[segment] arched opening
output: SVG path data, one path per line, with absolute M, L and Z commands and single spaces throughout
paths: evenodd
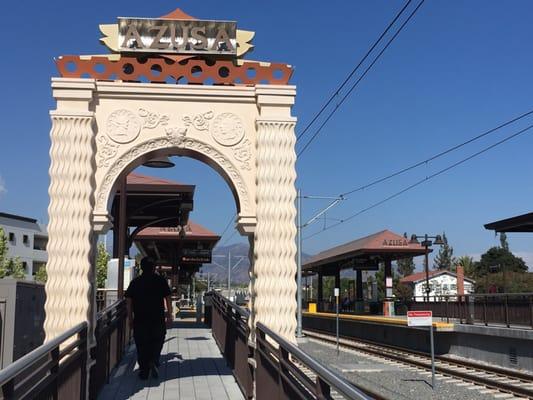
M 117 257 L 119 271 L 116 283 L 119 297 L 125 289 L 129 278 L 123 281 L 124 256 L 131 259 L 139 254 L 157 260 L 162 272 L 168 279 L 175 292 L 176 297 L 183 297 L 184 285 L 187 287 L 185 296 L 188 300 L 193 298 L 199 273 L 207 277 L 208 286 L 219 288 L 233 300 L 238 292 L 240 300 L 249 300 L 242 295 L 250 290 L 242 290 L 243 286 L 249 285 L 253 263 L 253 256 L 250 251 L 254 239 L 249 224 L 245 227 L 239 226 L 238 217 L 243 209 L 242 204 L 251 203 L 237 190 L 238 185 L 243 186 L 241 179 L 223 158 L 211 150 L 208 155 L 195 150 L 172 147 L 167 147 L 148 151 L 137 156 L 116 173 L 114 182 L 109 186 L 106 204 L 106 212 L 113 217 L 112 229 L 113 233 L 113 257 Z M 210 203 L 213 209 L 210 214 L 214 219 L 214 213 L 221 214 L 223 222 L 219 221 L 214 226 L 209 219 L 193 211 L 192 194 L 190 198 L 172 204 L 172 194 L 159 193 L 160 198 L 152 201 L 153 205 L 146 201 L 139 203 L 140 193 L 130 189 L 130 178 L 139 173 L 145 178 L 150 178 L 154 181 L 166 182 L 167 178 L 193 186 L 194 204 L 203 204 Z M 197 227 L 199 223 L 220 237 L 216 243 L 225 246 L 217 251 L 208 242 L 194 244 L 206 252 L 209 262 L 184 261 L 183 253 L 187 250 L 192 251 L 187 235 L 192 232 L 190 227 Z M 231 193 L 225 200 L 225 207 L 222 208 L 224 196 L 219 193 L 210 192 L 210 198 L 202 199 L 194 188 L 202 188 L 202 176 L 211 176 L 210 184 L 216 184 L 218 192 Z M 147 168 L 143 166 L 147 161 L 162 157 L 172 157 L 175 167 L 166 169 Z M 155 229 L 163 230 L 168 234 L 172 229 L 183 234 L 176 234 L 175 242 L 167 242 L 167 238 L 157 239 L 154 235 Z M 127 178 L 125 213 L 120 212 L 121 186 Z M 231 244 L 228 239 L 234 238 L 236 233 L 246 238 L 235 247 L 238 251 L 231 254 Z M 159 214 L 145 211 L 154 206 L 163 208 L 170 207 L 169 214 Z M 182 216 L 175 207 L 187 204 L 187 209 Z M 150 244 L 145 241 L 147 229 L 152 233 Z M 131 208 L 143 211 L 142 216 L 132 214 Z M 125 225 L 121 226 L 120 218 L 126 218 Z M 125 229 L 124 242 L 120 239 Z M 132 199 L 136 206 L 130 205 Z

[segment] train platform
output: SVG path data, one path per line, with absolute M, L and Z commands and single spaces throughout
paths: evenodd
M 216 344 L 209 328 L 202 324 L 197 324 L 193 318 L 186 318 L 175 322 L 172 328 L 168 330 L 165 343 L 163 349 L 159 371 L 159 378 L 143 381 L 138 378 L 138 366 L 136 362 L 135 345 L 131 345 L 121 363 L 110 378 L 109 384 L 105 386 L 98 398 L 100 400 L 123 400 L 127 399 L 162 400 L 169 399 L 196 400 L 238 400 L 244 397 L 237 384 L 231 370 L 227 365 Z
M 405 315 L 401 316 L 389 316 L 367 315 L 339 314 L 339 318 L 348 321 L 356 321 L 364 323 L 381 324 L 387 325 L 402 326 L 408 327 L 407 318 Z M 433 318 L 433 326 L 436 331 L 441 332 L 450 332 L 454 331 L 454 323 L 441 321 L 441 318 Z M 303 316 L 309 317 L 331 319 L 336 319 L 336 313 L 312 312 L 303 312 Z

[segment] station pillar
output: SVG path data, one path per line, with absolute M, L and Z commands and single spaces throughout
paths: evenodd
M 318 283 L 317 286 L 317 311 L 322 311 L 323 293 L 323 277 L 322 273 L 319 272 L 317 276 Z
M 362 274 L 362 270 L 358 269 L 356 271 L 356 301 L 363 301 L 363 289 Z
M 392 262 L 389 258 L 384 261 L 385 266 L 384 269 L 385 275 L 384 273 L 385 285 L 385 298 L 383 304 L 383 316 L 390 316 L 394 315 L 394 310 L 393 287 L 392 266 Z
M 340 275 L 340 268 L 338 268 L 335 273 L 335 288 L 337 288 L 339 289 L 339 293 L 341 296 L 340 288 L 341 284 Z

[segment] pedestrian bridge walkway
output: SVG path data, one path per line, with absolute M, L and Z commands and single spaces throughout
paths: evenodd
M 120 400 L 131 399 L 162 400 L 176 399 L 187 400 L 235 400 L 244 399 L 232 373 L 215 342 L 209 328 L 202 324 L 198 324 L 191 319 L 186 319 L 175 322 L 172 328 L 168 330 L 162 353 L 158 379 L 151 378 L 145 382 L 138 378 L 138 366 L 136 362 L 135 345 L 129 347 L 125 356 L 110 378 L 109 384 L 105 386 L 98 398 L 100 400 Z

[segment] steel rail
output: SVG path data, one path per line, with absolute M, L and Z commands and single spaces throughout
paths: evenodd
M 491 367 L 470 362 L 464 362 L 457 360 L 450 360 L 441 356 L 438 359 L 439 363 L 450 365 L 448 367 L 436 364 L 435 368 L 437 372 L 446 375 L 499 391 L 509 393 L 514 395 L 533 399 L 533 390 L 514 384 L 495 381 L 495 377 L 504 377 L 513 380 L 520 381 L 520 384 L 527 383 L 533 383 L 533 375 L 524 374 L 517 371 L 505 370 L 503 368 Z M 410 351 L 378 343 L 342 336 L 341 346 L 350 349 L 411 365 L 421 368 L 431 370 L 431 364 L 429 360 L 429 356 L 425 353 L 416 351 Z M 318 332 L 310 330 L 305 330 L 304 333 L 309 337 L 329 343 L 334 344 L 336 339 L 328 333 Z M 478 373 L 480 372 L 490 376 L 481 376 L 472 374 L 472 372 Z M 457 370 L 456 367 L 464 369 L 470 369 L 471 371 L 465 372 Z M 412 358 L 413 355 L 419 357 L 419 360 Z M 357 342 L 364 343 L 358 346 Z

